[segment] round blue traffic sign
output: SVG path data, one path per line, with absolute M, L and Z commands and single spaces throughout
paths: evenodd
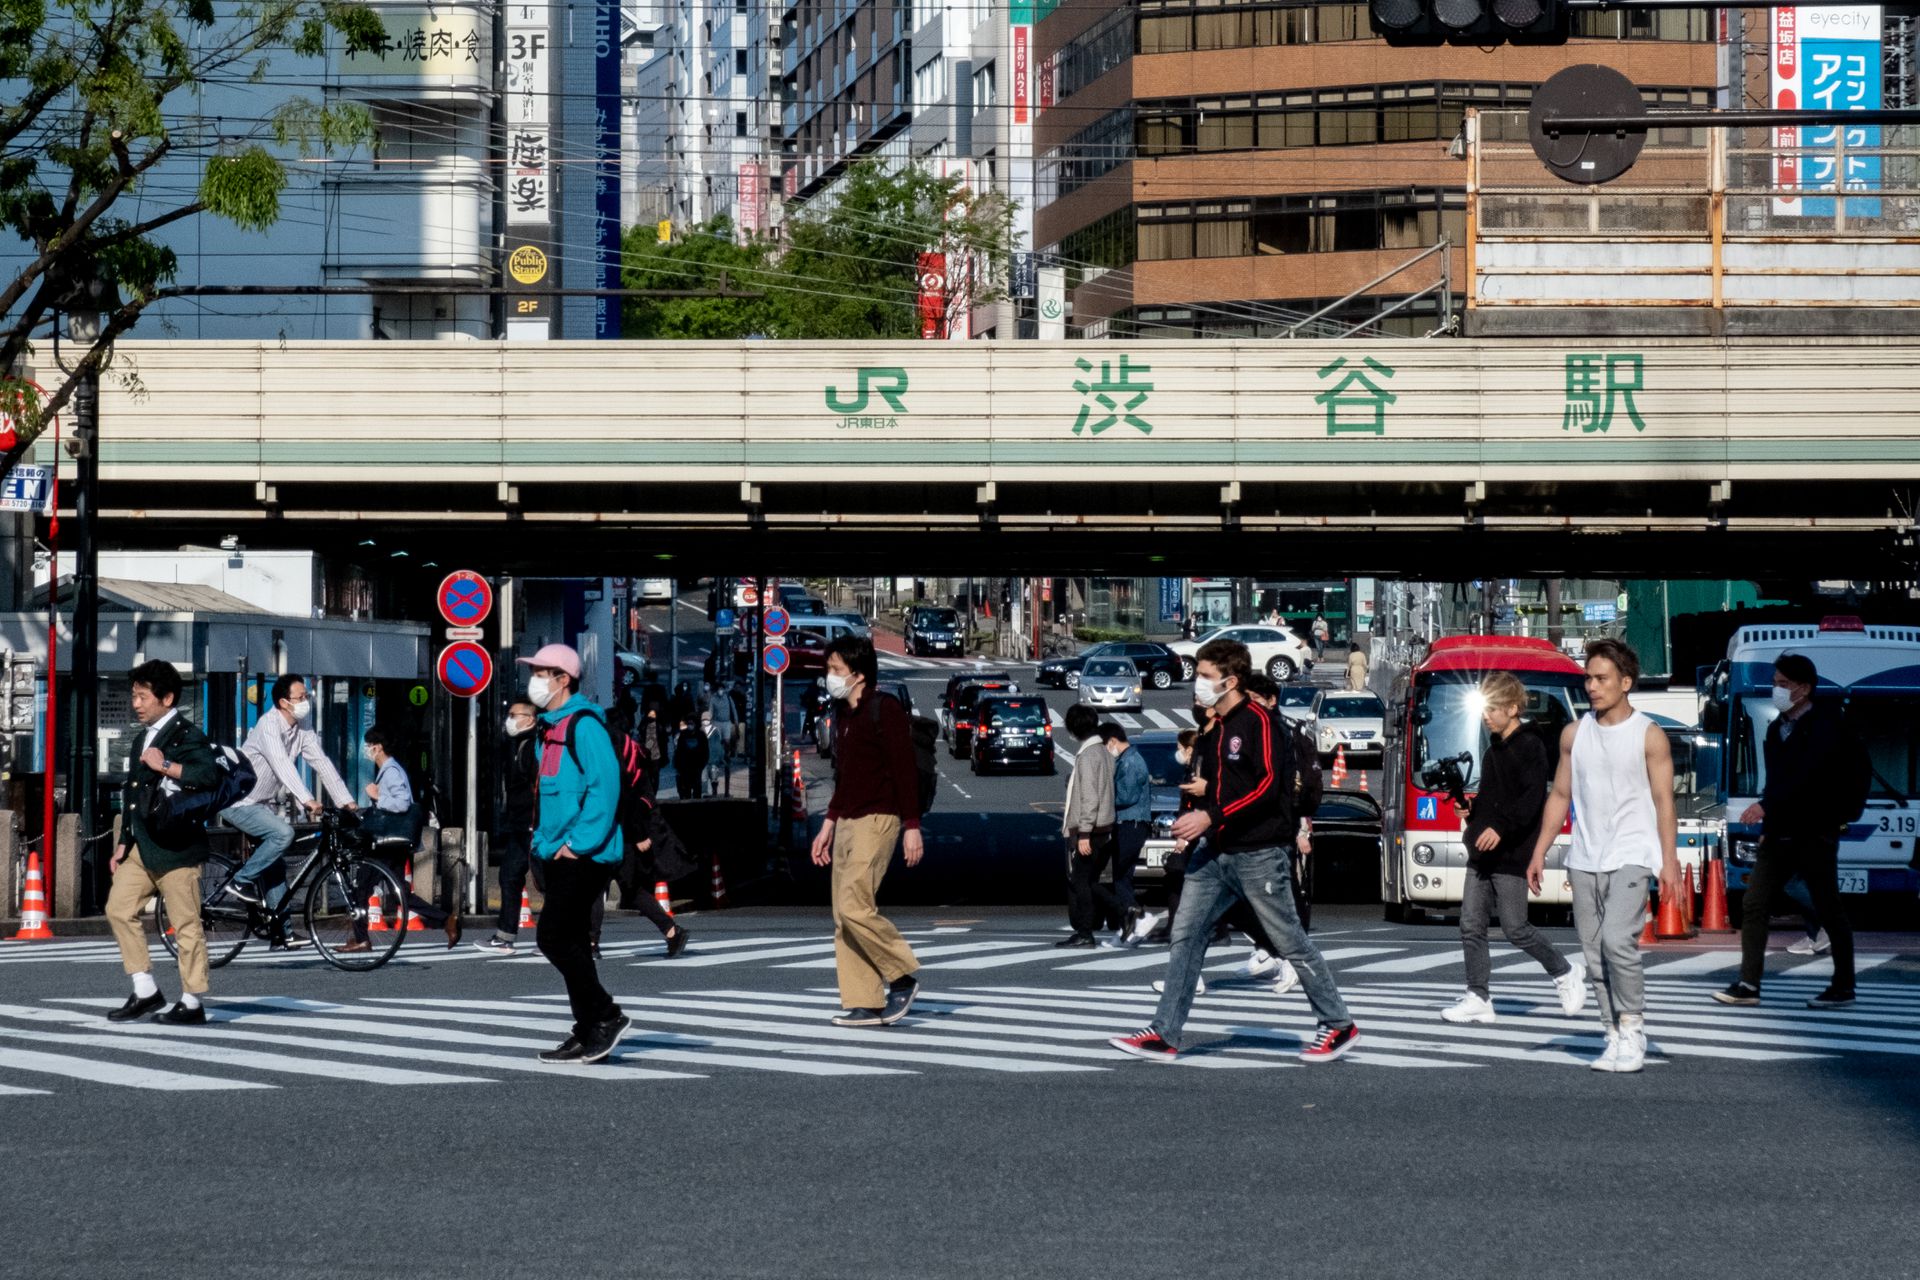
M 452 626 L 467 627 L 480 625 L 490 613 L 493 605 L 492 589 L 485 579 L 470 571 L 461 570 L 448 575 L 441 583 L 437 595 L 437 604 L 442 617 Z
M 468 641 L 458 641 L 447 646 L 440 654 L 436 664 L 438 678 L 445 689 L 456 696 L 471 697 L 483 691 L 490 683 L 492 672 L 492 657 L 481 645 Z
M 784 636 L 792 626 L 790 614 L 784 609 L 776 606 L 765 610 L 762 627 L 764 634 L 768 636 Z
M 768 674 L 778 676 L 784 673 L 791 661 L 789 651 L 784 646 L 768 646 L 763 650 L 762 659 L 763 668 Z

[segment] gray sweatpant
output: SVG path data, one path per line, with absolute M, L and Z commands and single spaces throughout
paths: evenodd
M 1487 1000 L 1490 994 L 1491 961 L 1488 940 L 1490 918 L 1497 910 L 1506 940 L 1513 946 L 1540 963 L 1550 977 L 1559 978 L 1571 969 L 1567 961 L 1530 923 L 1527 912 L 1528 890 L 1525 878 L 1519 875 L 1481 872 L 1469 868 L 1464 883 L 1460 922 L 1465 961 L 1467 990 Z
M 1648 869 L 1631 867 L 1609 872 L 1570 871 L 1574 919 L 1601 1018 L 1606 1025 L 1614 1028 L 1620 1015 L 1644 1015 L 1644 979 L 1638 944 L 1648 902 Z

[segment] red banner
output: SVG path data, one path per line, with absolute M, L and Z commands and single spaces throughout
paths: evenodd
M 1029 43 L 1030 26 L 1013 26 L 1012 31 L 1013 42 L 1014 102 L 1013 123 L 1024 124 L 1029 122 L 1030 90 Z
M 936 339 L 944 336 L 946 304 L 946 267 L 944 253 L 924 252 L 918 255 L 917 268 L 919 285 L 918 304 L 923 339 Z

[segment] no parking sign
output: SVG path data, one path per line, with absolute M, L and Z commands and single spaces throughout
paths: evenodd
M 484 691 L 490 682 L 492 674 L 492 658 L 483 647 L 470 641 L 457 641 L 447 646 L 440 654 L 436 666 L 439 681 L 447 691 L 457 696 L 471 698 Z

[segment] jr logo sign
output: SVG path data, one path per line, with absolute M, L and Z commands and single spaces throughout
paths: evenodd
M 862 367 L 857 370 L 857 388 L 852 396 L 843 398 L 835 385 L 825 387 L 825 405 L 832 413 L 849 417 L 845 425 L 876 426 L 892 426 L 898 423 L 884 418 L 869 422 L 863 418 L 856 422 L 854 416 L 866 414 L 872 395 L 876 393 L 896 415 L 908 413 L 904 399 L 909 383 L 907 370 L 897 367 Z

